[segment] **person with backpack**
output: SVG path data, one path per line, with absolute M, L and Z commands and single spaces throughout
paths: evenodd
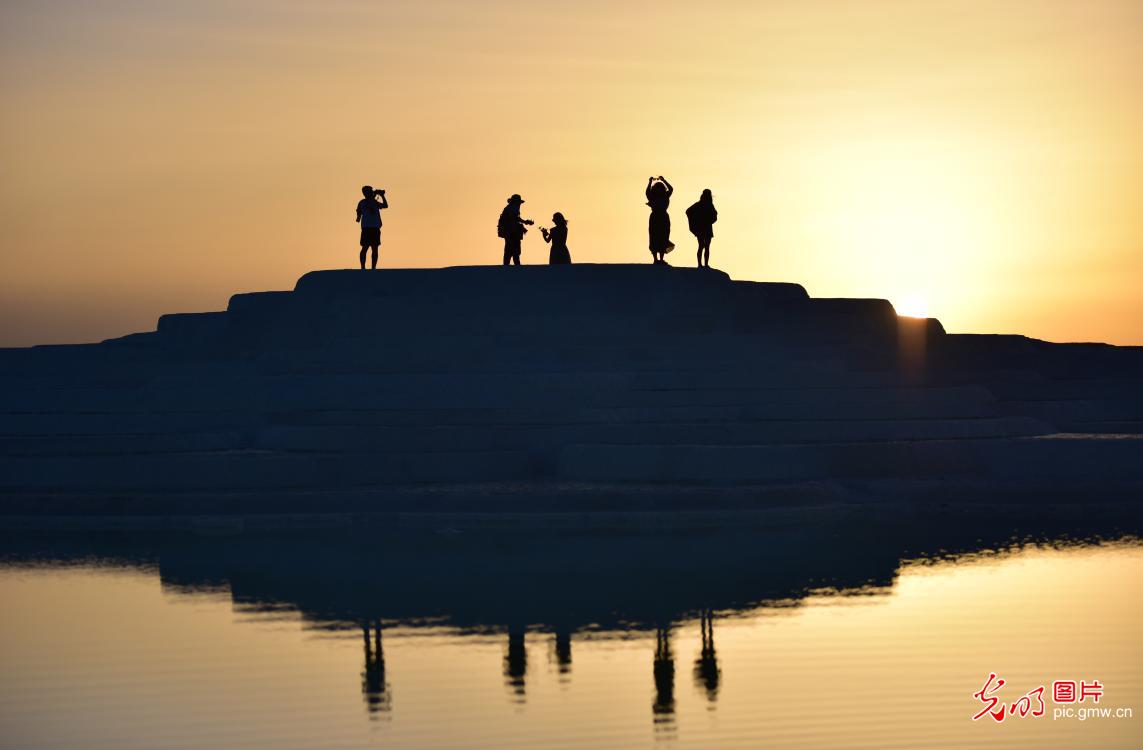
M 520 218 L 520 206 L 525 202 L 519 194 L 514 194 L 508 199 L 506 207 L 502 211 L 499 218 L 497 228 L 497 235 L 504 240 L 504 248 L 503 265 L 507 266 L 511 264 L 520 265 L 521 242 L 527 230 L 525 225 L 530 225 L 534 224 L 533 220 Z
M 376 190 L 372 187 L 367 185 L 362 187 L 363 199 L 358 202 L 356 212 L 356 220 L 360 225 L 360 266 L 364 271 L 368 248 L 372 250 L 372 270 L 377 267 L 382 222 L 380 213 L 381 209 L 387 209 L 388 205 L 384 189 Z
M 709 268 L 709 260 L 710 246 L 713 235 L 713 224 L 717 221 L 718 215 L 713 203 L 711 189 L 704 189 L 699 200 L 690 206 L 686 212 L 690 231 L 694 234 L 698 242 L 697 259 L 699 268 Z

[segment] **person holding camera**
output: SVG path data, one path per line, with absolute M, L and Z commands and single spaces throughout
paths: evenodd
M 670 239 L 671 223 L 668 211 L 670 199 L 673 193 L 673 187 L 661 175 L 657 177 L 649 177 L 645 193 L 648 206 L 652 208 L 649 220 L 649 248 L 652 253 L 655 264 L 666 264 L 665 255 L 673 250 L 675 246 Z
M 384 188 L 376 192 L 370 185 L 362 186 L 363 199 L 357 204 L 356 215 L 356 221 L 361 224 L 360 243 L 360 266 L 364 271 L 367 249 L 372 249 L 372 269 L 376 270 L 381 239 L 380 235 L 382 223 L 380 211 L 389 207 L 387 201 Z
M 507 266 L 511 264 L 520 265 L 521 242 L 527 230 L 525 225 L 530 225 L 534 224 L 533 220 L 520 218 L 520 206 L 525 202 L 519 194 L 514 194 L 508 199 L 506 207 L 502 211 L 498 220 L 497 231 L 498 236 L 504 239 L 504 248 L 503 265 Z
M 541 226 L 540 230 L 545 242 L 550 244 L 549 265 L 572 263 L 567 243 L 568 229 L 567 222 L 562 213 L 557 212 L 552 216 L 553 226 L 551 230 Z

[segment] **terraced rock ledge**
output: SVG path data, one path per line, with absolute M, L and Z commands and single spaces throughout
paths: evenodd
M 163 315 L 154 330 L 96 344 L 0 350 L 0 522 L 10 526 L 101 522 L 177 524 L 221 516 L 247 523 L 290 523 L 302 518 L 386 517 L 401 523 L 770 523 L 848 514 L 1117 514 L 1135 520 L 1143 500 L 1143 349 L 1095 344 L 1053 344 L 1018 336 L 948 335 L 938 321 L 900 318 L 886 300 L 811 298 L 799 285 L 735 281 L 717 271 L 648 266 L 580 265 L 312 272 L 291 291 L 237 294 L 225 311 Z

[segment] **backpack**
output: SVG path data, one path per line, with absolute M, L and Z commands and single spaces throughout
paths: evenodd
M 692 233 L 697 235 L 700 227 L 702 227 L 705 212 L 701 202 L 696 202 L 689 207 L 686 211 L 689 229 Z
M 500 238 L 511 238 L 513 235 L 513 228 L 516 223 L 507 208 L 501 212 L 498 220 L 497 229 L 497 236 Z

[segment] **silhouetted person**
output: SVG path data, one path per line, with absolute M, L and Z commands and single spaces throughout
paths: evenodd
M 362 187 L 363 199 L 357 204 L 356 215 L 356 221 L 361 224 L 360 243 L 361 247 L 360 256 L 360 268 L 364 271 L 367 249 L 372 249 L 372 268 L 376 269 L 378 258 L 382 222 L 379 210 L 389 208 L 385 194 L 385 190 L 376 191 L 369 185 Z
M 551 230 L 541 227 L 541 233 L 545 242 L 551 244 L 549 259 L 549 264 L 571 264 L 570 252 L 567 246 L 568 229 L 566 220 L 561 212 L 557 212 L 552 216 L 553 226 Z
M 698 267 L 709 267 L 710 244 L 713 236 L 713 225 L 717 220 L 717 211 L 714 206 L 710 189 L 704 189 L 699 200 L 688 208 L 686 212 L 690 231 L 694 234 L 698 242 L 697 259 Z
M 653 665 L 653 674 L 655 686 L 655 699 L 652 707 L 654 724 L 669 729 L 673 727 L 675 707 L 674 688 L 675 665 L 670 643 L 670 628 L 658 628 L 656 632 L 656 646 Z
M 504 674 L 507 684 L 513 691 L 519 701 L 523 701 L 525 694 L 525 681 L 527 669 L 527 655 L 525 643 L 525 629 L 509 629 L 507 650 L 504 661 Z
M 498 236 L 504 239 L 504 252 L 503 265 L 515 264 L 520 266 L 521 242 L 527 230 L 525 225 L 532 225 L 534 221 L 520 218 L 520 206 L 525 202 L 519 194 L 513 194 L 508 200 L 506 206 L 501 213 L 498 221 L 497 230 Z
M 651 207 L 651 213 L 649 219 L 649 248 L 652 253 L 655 263 L 665 263 L 665 255 L 675 248 L 670 239 L 671 224 L 668 212 L 670 198 L 673 193 L 673 188 L 661 175 L 657 178 L 649 177 L 645 193 L 647 200 L 647 205 Z
M 717 661 L 713 639 L 713 614 L 705 609 L 700 615 L 700 623 L 702 643 L 700 654 L 694 665 L 694 678 L 696 685 L 705 690 L 706 696 L 712 703 L 716 700 L 720 681 L 720 671 Z
M 362 691 L 366 701 L 369 713 L 373 715 L 391 709 L 391 696 L 385 678 L 385 663 L 382 649 L 381 624 L 379 620 L 372 623 L 372 641 L 371 637 L 371 624 L 367 622 L 362 623 L 364 643 L 365 666 L 362 675 Z

